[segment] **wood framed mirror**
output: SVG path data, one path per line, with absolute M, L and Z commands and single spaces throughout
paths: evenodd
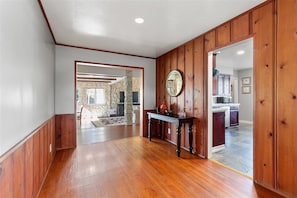
M 171 96 L 175 97 L 179 95 L 181 93 L 183 85 L 183 80 L 181 72 L 177 70 L 172 70 L 167 76 L 166 83 L 166 87 L 167 93 Z

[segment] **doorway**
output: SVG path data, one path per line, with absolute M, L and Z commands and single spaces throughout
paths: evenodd
M 76 118 L 77 144 L 87 144 L 140 135 L 142 131 L 142 114 L 139 112 L 143 112 L 143 68 L 96 63 L 76 62 L 75 67 L 75 88 L 76 92 L 75 97 Z
M 246 40 L 209 52 L 208 63 L 209 63 L 208 70 L 208 105 L 208 141 L 208 154 L 209 158 L 224 166 L 228 167 L 249 177 L 253 177 L 253 89 L 253 39 L 251 38 Z

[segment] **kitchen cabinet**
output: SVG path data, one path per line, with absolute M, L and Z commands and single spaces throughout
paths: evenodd
M 223 111 L 221 112 L 213 112 L 213 147 L 225 144 L 225 112 Z
M 238 118 L 239 116 L 239 112 L 237 111 L 230 111 L 230 126 L 238 126 L 239 124 Z
M 219 74 L 221 75 L 217 76 L 217 94 L 220 95 L 230 95 L 231 93 L 230 79 L 230 75 L 225 75 Z

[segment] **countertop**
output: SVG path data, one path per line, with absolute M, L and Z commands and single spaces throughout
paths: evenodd
M 212 105 L 213 108 L 217 108 L 227 106 L 231 107 L 229 106 L 238 106 L 241 104 L 237 103 L 217 103 Z
M 231 107 L 224 105 L 226 106 L 218 106 L 214 108 L 213 106 L 212 111 L 213 113 L 220 112 L 224 112 L 231 109 L 229 108 Z

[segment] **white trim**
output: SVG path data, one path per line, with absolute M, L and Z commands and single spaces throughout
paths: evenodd
M 220 151 L 224 149 L 225 149 L 225 144 L 221 144 L 223 145 L 217 145 L 219 146 L 212 147 L 212 151 L 213 153 L 216 152 Z
M 254 123 L 251 121 L 243 120 L 239 120 L 239 123 L 252 124 Z

